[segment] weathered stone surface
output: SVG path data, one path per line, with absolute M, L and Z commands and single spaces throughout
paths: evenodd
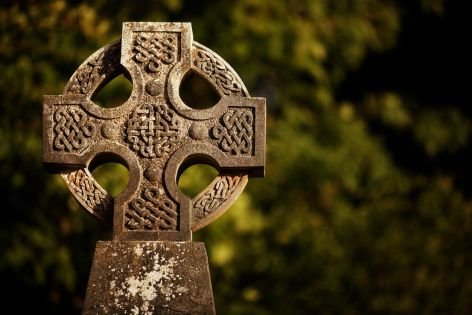
M 43 115 L 43 162 L 50 171 L 61 173 L 66 184 L 80 204 L 91 214 L 111 225 L 113 219 L 114 240 L 191 240 L 191 232 L 199 229 L 218 217 L 234 202 L 245 186 L 248 175 L 259 176 L 264 174 L 265 116 L 265 99 L 251 98 L 239 77 L 223 59 L 207 48 L 193 41 L 190 23 L 144 23 L 128 22 L 123 25 L 123 39 L 96 52 L 81 65 L 71 78 L 62 95 L 45 96 Z M 189 108 L 179 97 L 180 82 L 191 70 L 208 81 L 221 96 L 220 101 L 212 108 L 201 110 Z M 191 200 L 177 188 L 177 176 L 187 165 L 208 162 L 222 173 L 199 195 Z M 115 200 L 96 182 L 88 169 L 107 161 L 124 163 L 130 171 L 130 179 L 126 189 Z M 95 104 L 91 99 L 105 83 L 122 73 L 129 77 L 133 84 L 131 96 L 123 105 L 113 108 L 104 108 Z
M 95 254 L 84 305 L 83 314 L 160 314 L 215 314 L 206 250 L 203 243 L 189 242 L 143 241 L 109 241 L 97 243 Z
M 214 308 L 207 260 L 204 245 L 191 242 L 191 233 L 207 225 L 229 208 L 243 190 L 250 176 L 263 176 L 265 161 L 265 98 L 251 98 L 237 73 L 219 56 L 204 46 L 193 41 L 190 23 L 151 23 L 125 22 L 121 39 L 95 52 L 73 74 L 61 95 L 45 96 L 43 110 L 43 163 L 49 171 L 59 173 L 78 202 L 91 214 L 105 223 L 113 226 L 113 241 L 98 242 L 84 306 L 84 314 L 214 314 Z M 180 98 L 179 89 L 182 79 L 192 71 L 207 81 L 222 97 L 214 107 L 201 110 L 190 108 Z M 188 165 L 204 163 L 214 166 L 220 173 L 210 185 L 192 200 L 183 194 L 177 186 L 178 176 Z M 118 162 L 127 166 L 130 175 L 127 187 L 120 195 L 113 199 L 90 174 L 94 167 L 105 162 Z M 115 108 L 103 108 L 93 102 L 92 97 L 108 82 L 121 74 L 129 78 L 133 85 L 131 95 L 126 102 Z

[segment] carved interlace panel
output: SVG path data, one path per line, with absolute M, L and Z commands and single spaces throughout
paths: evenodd
M 86 209 L 90 209 L 92 214 L 96 215 L 105 220 L 109 219 L 111 216 L 111 207 L 113 203 L 113 199 L 97 184 L 95 180 L 91 177 L 83 170 L 77 170 L 79 171 L 72 172 L 68 174 L 66 179 L 70 188 L 72 188 L 74 195 Z
M 53 130 L 54 136 L 54 149 L 56 150 L 70 152 L 83 150 L 88 144 L 88 138 L 92 137 L 95 133 L 96 129 L 95 125 L 89 121 L 88 116 L 81 110 L 77 108 L 58 107 L 55 111 L 53 115 L 54 126 Z
M 176 204 L 166 197 L 165 194 L 161 194 L 158 188 L 152 187 L 144 190 L 141 197 L 136 198 L 131 201 L 125 213 L 125 225 L 128 230 L 176 230 L 178 213 Z
M 109 73 L 114 71 L 115 68 L 119 66 L 120 56 L 120 43 L 118 42 L 101 51 L 98 56 L 88 61 L 85 66 L 80 67 L 72 79 L 67 91 L 71 93 L 80 94 L 87 94 L 91 93 L 99 79 Z
M 216 210 L 220 207 L 222 203 L 229 199 L 233 193 L 238 187 L 241 180 L 241 176 L 221 176 L 214 182 L 212 187 L 210 188 L 193 203 L 194 207 L 194 214 L 196 218 L 203 218 L 210 214 Z
M 94 52 L 73 74 L 62 95 L 45 96 L 43 133 L 45 138 L 43 159 L 46 166 L 60 173 L 74 196 L 92 215 L 110 224 L 113 216 L 114 238 L 122 240 L 148 239 L 177 240 L 188 240 L 191 232 L 202 228 L 223 213 L 234 201 L 247 183 L 248 173 L 254 169 L 254 177 L 263 173 L 263 148 L 265 113 L 263 101 L 258 98 L 251 98 L 242 81 L 229 64 L 208 48 L 193 41 L 190 25 L 186 23 L 145 23 L 131 22 L 124 24 L 123 39 Z M 180 194 L 175 182 L 180 165 L 201 160 L 215 159 L 223 172 L 203 191 L 190 201 Z M 179 83 L 188 71 L 193 71 L 213 86 L 221 97 L 220 105 L 202 111 L 188 108 L 179 97 Z M 118 159 L 125 162 L 133 177 L 118 198 L 112 198 L 93 177 L 87 168 L 107 159 Z M 117 108 L 100 108 L 92 99 L 108 81 L 124 73 L 133 83 L 132 97 Z
M 173 150 L 179 140 L 179 134 L 180 120 L 176 113 L 164 105 L 150 104 L 145 104 L 140 106 L 133 112 L 128 121 L 126 130 L 127 140 L 131 144 L 131 148 L 144 157 L 148 158 L 161 157 Z
M 208 50 L 200 49 L 197 45 L 194 49 L 194 55 L 193 65 L 199 69 L 216 84 L 221 92 L 228 96 L 231 95 L 243 95 L 242 85 L 234 74 L 217 55 Z
M 155 73 L 159 71 L 162 64 L 167 64 L 167 65 L 175 63 L 177 59 L 178 47 L 178 38 L 177 34 L 162 33 L 158 32 L 151 34 L 143 32 L 137 32 L 135 36 L 133 52 L 134 52 L 134 59 L 143 66 L 145 70 L 151 73 Z
M 254 135 L 253 126 L 253 113 L 251 109 L 247 108 L 248 109 L 231 109 L 221 117 L 220 122 L 212 128 L 212 136 L 216 139 L 220 149 L 232 155 L 251 155 L 253 146 L 253 133 Z

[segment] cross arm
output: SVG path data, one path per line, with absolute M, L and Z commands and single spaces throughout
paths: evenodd
M 89 116 L 83 109 L 81 105 L 89 101 L 82 95 L 44 95 L 43 114 L 43 162 L 46 168 L 50 172 L 57 173 L 67 169 L 76 169 L 83 168 L 86 163 L 86 156 L 91 140 L 97 133 L 97 128 Z

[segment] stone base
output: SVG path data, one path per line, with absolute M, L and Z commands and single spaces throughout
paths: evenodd
M 157 314 L 161 315 L 206 314 L 215 314 L 207 256 L 204 244 L 196 242 L 135 241 L 98 241 L 96 247 L 94 259 L 89 280 L 82 314 Z

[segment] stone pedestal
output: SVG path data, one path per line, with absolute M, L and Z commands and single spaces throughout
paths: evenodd
M 138 241 L 99 241 L 97 244 L 85 299 L 83 314 L 157 314 L 161 315 L 206 314 L 215 314 L 208 262 L 204 244 L 196 242 Z
M 266 112 L 265 99 L 251 97 L 237 73 L 218 55 L 206 47 L 193 41 L 191 23 L 124 22 L 122 39 L 95 51 L 73 74 L 61 95 L 44 95 L 43 116 L 43 162 L 49 171 L 61 174 L 68 188 L 79 203 L 91 214 L 113 228 L 113 241 L 98 242 L 85 299 L 83 314 L 181 314 L 215 314 L 207 257 L 204 244 L 190 242 L 191 234 L 215 220 L 230 207 L 245 187 L 249 176 L 264 176 L 265 162 L 265 136 Z M 217 104 L 207 109 L 197 109 L 187 106 L 180 97 L 179 88 L 185 75 L 192 72 L 206 80 L 221 97 Z M 221 173 L 200 194 L 191 199 L 178 188 L 178 180 L 181 171 L 194 164 L 210 164 Z M 129 171 L 129 180 L 126 189 L 114 198 L 95 180 L 91 172 L 95 167 L 107 162 L 116 162 L 125 165 Z M 114 108 L 104 108 L 94 103 L 93 98 L 108 82 L 121 74 L 125 75 L 133 84 L 132 93 L 127 101 Z

